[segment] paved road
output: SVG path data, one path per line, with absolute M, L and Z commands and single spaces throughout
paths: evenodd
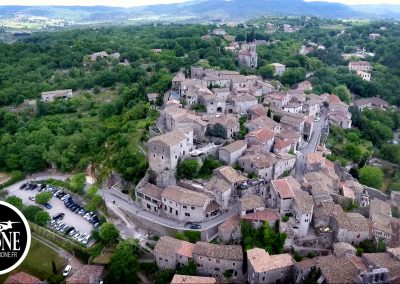
M 304 149 L 300 150 L 300 153 L 296 161 L 295 168 L 295 178 L 300 181 L 303 178 L 304 174 L 306 158 L 307 154 L 310 153 L 315 152 L 317 146 L 320 138 L 322 129 L 325 123 L 326 123 L 327 115 L 327 109 L 323 108 L 320 121 L 314 124 L 314 131 L 312 135 L 311 139 L 307 146 Z
M 122 199 L 117 192 L 117 195 L 114 190 L 103 190 L 105 189 L 99 191 L 106 203 L 110 203 L 133 214 L 141 217 L 154 223 L 174 229 L 183 230 L 188 229 L 183 222 L 179 222 L 171 219 L 165 218 L 151 212 L 145 210 L 141 207 L 137 205 L 125 196 Z M 201 226 L 202 226 L 201 230 L 205 230 L 216 225 L 221 223 L 237 213 L 236 211 L 229 211 L 210 220 L 202 223 Z M 112 203 L 115 201 L 115 204 Z

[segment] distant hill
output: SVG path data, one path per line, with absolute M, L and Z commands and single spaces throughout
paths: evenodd
M 331 18 L 400 18 L 400 5 L 363 5 L 349 6 L 337 3 L 317 2 L 306 2 L 302 0 L 198 0 L 184 3 L 146 6 L 130 8 L 126 8 L 95 6 L 86 7 L 82 6 L 73 6 L 69 7 L 61 6 L 0 6 L 0 17 L 8 17 L 18 15 L 39 16 L 43 16 L 81 23 L 94 22 L 119 22 L 138 19 L 156 20 L 205 21 L 214 19 L 229 20 L 244 20 L 255 17 L 267 15 L 306 16 L 315 16 Z

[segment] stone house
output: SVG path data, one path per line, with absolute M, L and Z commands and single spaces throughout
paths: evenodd
M 222 115 L 220 116 L 210 120 L 208 123 L 208 127 L 211 128 L 215 128 L 216 124 L 218 127 L 222 127 L 224 130 L 224 139 L 229 139 L 234 137 L 234 135 L 240 131 L 240 124 L 237 118 L 232 115 Z
M 289 172 L 290 171 L 294 168 L 296 160 L 296 156 L 291 154 L 281 153 L 280 153 L 276 155 L 277 161 L 274 168 L 274 179 L 280 178 L 285 172 Z
M 172 170 L 176 169 L 178 162 L 180 158 L 186 155 L 192 150 L 193 146 L 193 130 L 188 128 L 173 131 L 159 136 L 156 136 L 150 139 L 147 144 L 148 150 L 148 156 L 150 168 L 156 173 L 160 173 L 166 170 Z
M 161 194 L 163 210 L 163 213 L 169 218 L 181 221 L 201 222 L 218 214 L 220 210 L 219 206 L 211 195 L 205 193 L 194 191 L 177 186 L 169 186 L 163 190 Z
M 228 34 L 224 29 L 216 28 L 218 29 L 214 29 L 212 32 L 213 35 L 222 36 L 224 36 Z
M 291 99 L 291 95 L 285 92 L 277 92 L 269 94 L 268 93 L 265 97 L 264 95 L 264 103 L 268 104 L 271 107 L 276 108 L 281 110 L 285 106 L 289 103 Z
M 263 249 L 259 248 L 254 248 L 247 251 L 247 265 L 248 269 L 247 278 L 248 283 L 254 284 L 263 283 L 289 283 L 293 281 L 293 271 L 295 262 L 290 254 L 285 254 L 271 255 Z
M 248 111 L 249 114 L 251 118 L 257 118 L 263 116 L 267 116 L 268 110 L 263 106 L 259 104 L 256 105 L 251 107 Z
M 104 278 L 105 267 L 101 265 L 85 265 L 68 278 L 66 279 L 66 283 L 69 284 L 79 283 L 83 284 L 100 283 L 101 283 Z M 18 282 L 21 283 L 27 283 L 25 282 Z
M 350 129 L 352 124 L 351 115 L 351 113 L 347 111 L 345 112 L 330 112 L 328 113 L 328 117 L 329 123 L 340 127 L 344 129 Z
M 312 100 L 307 100 L 303 105 L 303 106 L 302 110 L 305 115 L 314 117 L 318 115 L 320 112 L 320 103 L 318 100 L 310 99 Z
M 3 283 L 6 284 L 40 284 L 45 283 L 36 277 L 23 271 L 19 271 L 21 272 L 18 272 L 8 276 L 4 281 Z
M 211 179 L 207 182 L 206 187 L 209 191 L 213 192 L 215 197 L 216 202 L 220 205 L 223 210 L 229 209 L 229 205 L 232 193 L 239 186 L 244 183 L 247 179 L 230 166 L 221 166 L 213 171 L 213 175 Z
M 352 71 L 361 71 L 368 72 L 373 70 L 373 68 L 371 64 L 369 62 L 365 61 L 360 61 L 356 62 L 350 62 L 349 65 L 349 70 Z
M 217 98 L 221 101 L 225 101 L 226 102 L 230 99 L 231 93 L 230 89 L 228 88 L 213 88 L 212 91 Z
M 304 116 L 300 114 L 295 114 L 293 113 L 289 115 L 285 115 L 281 117 L 280 123 L 282 126 L 283 127 L 288 127 L 292 129 L 302 135 L 303 135 L 304 132 L 305 118 Z
M 197 265 L 197 273 L 203 276 L 223 277 L 224 273 L 228 271 L 231 272 L 232 275 L 230 279 L 234 282 L 241 281 L 243 276 L 243 253 L 241 245 L 224 245 L 214 244 L 203 242 L 196 242 L 193 252 L 193 258 Z
M 71 98 L 75 95 L 72 90 L 73 89 L 66 89 L 64 90 L 59 90 L 44 92 L 41 93 L 41 98 L 42 102 L 46 103 L 49 102 L 53 102 L 57 99 L 67 99 Z
M 262 178 L 267 181 L 273 180 L 274 172 L 274 166 L 277 162 L 276 156 L 272 153 L 260 154 L 247 154 L 238 159 L 238 163 L 241 168 L 247 173 L 251 174 L 251 173 L 255 174 L 258 178 Z
M 290 140 L 286 140 L 278 139 L 274 144 L 273 149 L 273 153 L 277 154 L 286 153 L 287 153 L 292 150 L 296 148 Z
M 153 212 L 159 212 L 159 210 L 162 206 L 161 197 L 162 189 L 152 184 L 148 183 L 142 187 L 137 187 L 136 192 L 137 201 L 139 202 L 144 209 Z
M 155 104 L 157 99 L 160 95 L 157 93 L 148 93 L 147 96 L 149 102 L 153 105 Z
M 286 67 L 285 65 L 278 63 L 272 63 L 274 64 L 270 64 L 273 66 L 274 70 L 274 76 L 282 76 L 285 71 Z
M 239 50 L 238 58 L 239 64 L 245 66 L 249 68 L 257 68 L 258 64 L 258 55 L 256 49 L 256 45 L 254 44 L 243 44 L 240 51 Z
M 265 204 L 261 197 L 257 195 L 248 195 L 241 197 L 239 200 L 239 208 L 240 216 L 244 216 L 244 215 L 252 213 L 259 212 L 265 209 Z
M 239 140 L 220 148 L 218 154 L 219 152 L 219 159 L 228 165 L 230 165 L 235 164 L 242 155 L 243 155 L 247 148 L 247 144 L 246 141 L 242 140 Z
M 181 275 L 175 274 L 171 282 L 171 284 L 188 284 L 192 283 L 211 284 L 216 284 L 217 282 L 216 278 L 212 277 L 191 276 L 187 275 Z
M 317 172 L 321 170 L 321 169 L 325 167 L 325 164 L 326 158 L 324 157 L 322 152 L 311 152 L 313 153 L 308 153 L 306 157 L 306 172 Z
M 253 228 L 260 228 L 263 224 L 264 222 L 268 222 L 269 226 L 271 227 L 275 226 L 275 221 L 280 220 L 280 216 L 277 211 L 269 208 L 266 208 L 266 209 L 259 211 L 247 214 L 243 216 L 241 216 L 242 220 L 249 221 Z
M 265 150 L 265 151 L 270 152 L 272 148 L 274 142 L 275 136 L 275 132 L 265 128 L 262 128 L 255 130 L 248 133 L 245 137 L 246 143 L 250 146 L 258 145 L 262 145 Z
M 357 71 L 357 75 L 362 78 L 362 79 L 366 81 L 370 81 L 371 79 L 371 74 L 367 72 L 361 71 Z
M 218 226 L 218 235 L 221 240 L 226 243 L 232 242 L 240 242 L 242 237 L 241 232 L 241 227 L 240 225 L 241 219 L 239 215 L 234 215 Z
M 162 236 L 157 242 L 155 246 L 154 251 L 155 258 L 157 265 L 160 269 L 174 269 L 179 266 L 186 265 L 189 261 L 193 259 L 193 252 L 195 245 L 189 242 L 172 238 L 168 236 Z
M 283 107 L 283 111 L 291 113 L 301 113 L 302 111 L 302 104 L 297 102 L 290 101 L 289 103 L 284 106 Z
M 102 52 L 97 52 L 90 55 L 91 62 L 92 61 L 96 61 L 98 57 L 99 58 L 106 58 L 110 55 L 105 51 L 100 51 Z
M 278 123 L 272 119 L 266 116 L 262 116 L 254 119 L 252 119 L 244 124 L 246 128 L 250 131 L 252 131 L 263 128 L 270 130 L 276 133 L 278 133 L 281 131 L 281 127 L 279 123 Z
M 359 99 L 354 101 L 354 106 L 355 106 L 361 111 L 365 109 L 365 108 L 370 109 L 380 109 L 384 110 L 389 108 L 389 104 L 385 101 L 382 99 L 378 97 L 373 97 L 371 98 L 367 98 Z
M 273 208 L 279 209 L 281 215 L 287 215 L 291 214 L 294 220 L 289 220 L 289 226 L 296 235 L 303 237 L 307 235 L 311 223 L 313 212 L 313 201 L 312 196 L 308 193 L 299 189 L 299 184 L 290 184 L 290 179 L 280 179 L 271 181 L 270 197 L 269 201 Z
M 235 97 L 232 99 L 233 105 L 233 112 L 236 113 L 241 114 L 245 113 L 252 107 L 257 105 L 258 104 L 258 100 L 257 98 L 253 96 L 248 94 L 243 94 L 245 95 L 240 95 Z
M 199 103 L 205 106 L 207 114 L 215 114 L 219 113 L 220 114 L 225 113 L 226 107 L 226 101 L 223 99 L 219 98 L 212 93 L 210 94 L 206 93 L 208 94 L 203 94 L 199 96 Z

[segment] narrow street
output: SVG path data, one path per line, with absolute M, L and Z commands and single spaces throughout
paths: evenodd
M 320 121 L 315 123 L 314 126 L 314 130 L 311 138 L 310 141 L 306 147 L 301 150 L 296 161 L 295 168 L 295 178 L 299 181 L 303 179 L 304 175 L 306 159 L 307 154 L 310 153 L 315 152 L 317 145 L 318 145 L 322 130 L 323 127 L 326 122 L 327 116 L 327 110 L 328 109 L 324 108 L 322 109 L 322 113 L 320 116 Z

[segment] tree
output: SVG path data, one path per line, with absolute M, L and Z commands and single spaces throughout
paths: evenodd
M 269 79 L 273 77 L 274 73 L 274 68 L 270 65 L 267 65 L 260 67 L 259 70 L 261 76 L 265 79 Z
M 48 212 L 42 210 L 42 211 L 37 212 L 34 218 L 34 222 L 39 225 L 42 226 L 46 225 L 51 219 L 51 218 Z
M 156 284 L 161 284 L 170 283 L 175 273 L 174 270 L 170 269 L 163 269 L 165 270 L 161 270 L 156 273 Z
M 113 283 L 123 283 L 121 284 L 136 283 L 137 281 L 137 273 L 139 269 L 139 265 L 137 257 L 139 250 L 137 241 L 132 239 L 127 239 L 119 243 L 115 252 L 111 258 L 109 266 L 109 270 L 107 276 L 108 281 L 106 282 Z
M 384 175 L 383 171 L 379 168 L 370 166 L 365 166 L 359 170 L 359 182 L 367 186 L 379 189 L 382 185 L 384 180 Z
M 192 243 L 196 243 L 196 242 L 201 240 L 201 233 L 199 231 L 195 231 L 187 230 L 188 231 L 184 231 L 183 235 L 188 241 Z
M 350 103 L 351 95 L 351 94 L 348 88 L 344 85 L 340 85 L 340 86 L 335 87 L 332 92 L 332 93 L 340 98 L 340 100 L 348 104 Z
M 306 71 L 305 69 L 300 67 L 301 68 L 289 68 L 286 70 L 282 76 L 281 80 L 283 84 L 288 85 L 293 85 L 300 82 L 305 80 L 306 78 Z
M 198 160 L 193 160 L 190 159 L 186 160 L 179 162 L 177 169 L 177 178 L 180 179 L 191 179 L 195 178 L 197 174 L 199 169 L 199 165 L 197 161 Z
M 119 231 L 115 226 L 114 224 L 106 222 L 101 225 L 99 229 L 99 235 L 100 239 L 104 244 L 108 244 L 112 242 L 117 240 L 119 237 L 120 236 Z
M 23 204 L 22 199 L 16 196 L 9 196 L 5 201 L 9 203 L 14 206 L 20 210 L 23 208 Z
M 83 190 L 86 180 L 86 177 L 84 173 L 78 173 L 74 175 L 73 175 L 70 180 L 70 187 L 72 191 L 80 194 L 84 191 Z
M 89 211 L 96 211 L 103 202 L 103 200 L 101 196 L 97 194 L 95 194 L 90 200 L 87 204 L 86 206 L 86 210 Z
M 22 212 L 27 219 L 28 220 L 32 222 L 34 222 L 36 214 L 40 211 L 43 211 L 43 209 L 37 206 L 33 205 L 30 205 L 23 208 Z
M 209 157 L 205 159 L 202 166 L 199 171 L 198 176 L 201 178 L 207 178 L 211 177 L 213 170 L 221 166 L 222 164 L 219 160 L 211 157 Z
M 48 203 L 53 196 L 52 192 L 41 192 L 36 195 L 36 203 L 43 205 L 43 204 Z
M 179 267 L 178 268 L 176 272 L 176 274 L 183 275 L 187 275 L 196 276 L 197 268 L 197 266 L 195 262 L 193 261 L 189 261 L 187 264 Z

